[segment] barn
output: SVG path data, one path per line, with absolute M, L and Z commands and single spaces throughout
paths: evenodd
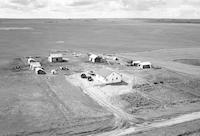
M 60 53 L 51 53 L 48 58 L 48 61 L 51 62 L 63 62 L 63 55 Z
M 142 69 L 150 69 L 152 66 L 151 62 L 141 62 L 138 66 Z
M 112 71 L 108 69 L 102 69 L 100 70 L 95 72 L 97 80 L 101 81 L 103 83 L 110 84 L 114 83 L 118 83 L 122 82 L 122 75 L 119 73 Z
M 90 61 L 94 63 L 98 62 L 102 62 L 102 57 L 94 54 L 91 54 L 89 57 L 89 61 Z
M 41 66 L 40 62 L 31 62 L 30 64 L 30 68 L 31 70 L 35 70 L 37 68 L 41 68 Z

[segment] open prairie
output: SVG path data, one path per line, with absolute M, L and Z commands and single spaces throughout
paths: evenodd
M 200 47 L 199 43 L 200 41 L 199 34 L 200 36 L 200 25 L 191 23 L 173 23 L 173 21 L 168 23 L 147 22 L 142 20 L 120 19 L 119 20 L 111 19 L 104 19 L 100 20 L 96 19 L 90 20 L 23 20 L 4 20 L 3 18 L 0 22 L 0 53 L 1 57 L 16 56 L 22 56 L 43 54 L 47 54 L 49 50 L 54 49 L 62 49 L 64 50 L 73 48 L 81 50 L 97 51 L 118 52 L 133 52 L 155 50 L 159 49 L 180 48 L 193 48 Z
M 131 127 L 136 127 L 150 123 L 154 126 L 158 125 L 163 126 L 163 129 L 154 129 L 140 132 L 135 135 L 159 135 L 163 136 L 167 134 L 183 136 L 199 134 L 199 120 L 188 122 L 187 123 L 174 121 L 175 129 L 180 129 L 184 131 L 176 132 L 169 126 L 164 129 L 165 125 L 156 124 L 152 121 L 160 121 L 170 119 L 179 115 L 194 112 L 198 112 L 200 108 L 200 69 L 199 65 L 200 61 L 200 25 L 198 21 L 180 20 L 114 19 L 100 19 L 50 20 L 52 19 L 28 20 L 2 19 L 0 21 L 0 136 L 27 135 L 42 135 L 46 136 L 53 135 L 90 135 L 94 134 L 101 135 L 115 135 L 124 130 L 122 134 L 134 135 Z M 85 80 L 80 78 L 80 73 L 86 70 L 97 70 L 106 67 L 122 72 L 128 78 L 138 80 L 129 89 L 129 79 L 125 84 L 115 85 L 110 85 L 101 87 L 93 86 Z M 163 68 L 146 71 L 138 70 L 128 66 L 101 64 L 93 64 L 88 62 L 86 53 L 93 52 L 112 54 L 116 55 L 120 58 L 133 60 L 150 61 L 156 66 Z M 41 63 L 47 72 L 46 76 L 39 76 L 29 69 L 27 62 L 28 56 L 32 56 Z M 50 64 L 47 60 L 50 51 L 61 51 L 70 61 L 60 64 Z M 67 71 L 60 71 L 57 76 L 52 75 L 50 70 L 65 65 L 71 70 Z M 81 57 L 76 57 L 72 55 L 74 51 L 83 53 Z M 125 129 L 130 126 L 130 133 Z M 119 119 L 126 120 L 125 123 Z M 75 84 L 81 84 L 81 87 L 77 85 Z M 194 119 L 200 119 L 195 116 Z M 188 129 L 194 126 L 192 130 Z M 132 118 L 134 121 L 129 122 Z

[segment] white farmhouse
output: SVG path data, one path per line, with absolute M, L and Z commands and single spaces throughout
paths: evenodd
M 63 60 L 63 55 L 60 53 L 51 53 L 48 58 L 48 61 L 51 62 L 62 62 Z
M 35 70 L 37 68 L 41 68 L 41 66 L 40 62 L 31 62 L 30 64 L 30 68 L 31 70 Z
M 141 64 L 140 62 L 138 66 L 142 69 L 150 69 L 152 66 L 151 62 L 141 62 Z
M 97 80 L 98 80 L 103 83 L 110 84 L 114 83 L 118 83 L 122 82 L 122 75 L 116 72 L 106 69 L 102 69 L 100 70 L 95 72 Z

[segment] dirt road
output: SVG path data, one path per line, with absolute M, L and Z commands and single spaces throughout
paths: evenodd
M 157 128 L 165 127 L 174 125 L 182 123 L 191 121 L 195 120 L 200 119 L 200 112 L 193 112 L 195 113 L 184 114 L 186 115 L 181 115 L 179 116 L 168 120 L 157 122 L 147 125 L 137 127 L 133 127 L 125 129 L 120 129 L 105 133 L 96 135 L 94 136 L 123 136 L 128 134 L 135 133 L 139 132 L 146 131 Z
M 126 122 L 132 123 L 136 123 L 140 121 L 135 117 L 134 116 L 129 114 L 125 112 L 121 109 L 118 107 L 111 104 L 107 99 L 103 93 L 103 92 L 100 87 L 95 87 L 88 84 L 87 81 L 85 82 L 77 77 L 77 74 L 76 76 L 75 74 L 76 77 L 66 77 L 66 81 L 67 80 L 72 83 L 75 84 L 76 84 L 81 87 L 84 92 L 85 93 L 95 100 L 96 101 L 102 106 L 106 108 L 115 115 L 117 119 L 121 121 L 123 120 L 124 123 L 128 123 Z M 79 82 L 75 81 L 72 80 L 79 80 Z

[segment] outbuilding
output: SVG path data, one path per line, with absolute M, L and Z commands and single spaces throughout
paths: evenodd
M 151 62 L 141 62 L 138 66 L 142 69 L 150 69 L 152 66 Z
M 29 63 L 36 62 L 36 60 L 32 58 L 28 58 L 28 62 L 29 66 L 31 64 Z
M 132 66 L 137 66 L 142 62 L 140 61 L 133 61 L 132 64 Z
M 40 62 L 31 62 L 30 64 L 30 68 L 31 70 L 35 70 L 37 68 L 41 68 L 41 66 Z
M 95 72 L 97 80 L 101 81 L 103 83 L 110 84 L 114 83 L 118 83 L 122 82 L 122 75 L 119 73 L 112 71 L 108 69 L 102 69 L 100 70 Z
M 51 53 L 48 58 L 48 61 L 51 62 L 63 62 L 63 55 L 60 53 Z
M 52 71 L 51 69 L 51 74 L 54 75 L 58 74 L 57 73 L 57 70 L 53 69 Z
M 43 68 L 38 67 L 36 68 L 35 69 L 35 73 L 38 74 L 43 74 L 43 75 L 47 73 L 42 69 Z
M 90 61 L 94 63 L 98 62 L 102 62 L 102 57 L 94 54 L 91 54 L 89 57 L 89 61 Z

